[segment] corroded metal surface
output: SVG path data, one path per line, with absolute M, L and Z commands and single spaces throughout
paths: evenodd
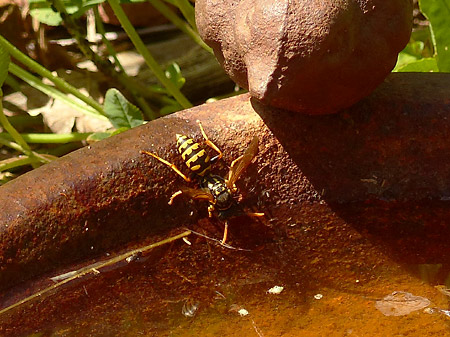
M 196 21 L 201 36 L 213 49 L 217 58 L 231 78 L 242 87 L 248 88 L 252 96 L 272 106 L 310 114 L 334 113 L 353 104 L 376 88 L 396 65 L 397 55 L 408 43 L 412 25 L 412 0 L 319 0 L 285 0 L 281 1 L 255 0 L 236 0 L 230 1 L 196 0 Z
M 341 114 L 325 116 L 293 115 L 285 111 L 268 108 L 244 95 L 187 110 L 153 122 L 75 152 L 0 187 L 0 288 L 4 289 L 14 283 L 93 254 L 98 254 L 161 229 L 192 224 L 207 216 L 206 207 L 198 202 L 178 201 L 172 206 L 167 205 L 168 197 L 186 183 L 160 162 L 141 154 L 141 150 L 153 151 L 184 168 L 175 147 L 175 133 L 185 133 L 201 141 L 201 135 L 195 120 L 201 120 L 209 136 L 224 152 L 224 163 L 218 163 L 215 169 L 221 174 L 227 171 L 226 163 L 240 155 L 255 134 L 260 138 L 260 151 L 255 163 L 251 165 L 239 184 L 244 194 L 244 205 L 271 214 L 277 214 L 278 222 L 288 221 L 290 209 L 301 209 L 303 204 L 318 203 L 337 204 L 370 199 L 395 200 L 445 199 L 450 197 L 450 162 L 449 158 L 450 106 L 447 96 L 450 79 L 448 74 L 393 74 L 372 95 Z
M 431 314 L 418 311 L 404 317 L 386 317 L 376 309 L 375 302 L 394 291 L 402 290 L 430 299 L 433 307 L 448 308 L 448 298 L 431 285 L 444 283 L 449 274 L 450 230 L 440 224 L 448 221 L 448 207 L 445 202 L 372 203 L 362 202 L 331 209 L 329 205 L 316 203 L 279 206 L 270 217 L 270 224 L 252 223 L 248 219 L 232 224 L 229 243 L 246 251 L 227 249 L 201 237 L 189 235 L 190 246 L 180 240 L 151 252 L 132 263 L 124 263 L 108 270 L 98 268 L 100 273 L 80 279 L 0 316 L 0 336 L 7 337 L 38 335 L 49 336 L 178 336 L 226 337 L 258 336 L 252 326 L 257 326 L 262 336 L 391 336 L 414 335 L 413 331 L 420 331 L 420 337 L 448 335 L 448 318 L 439 313 Z M 192 227 L 213 237 L 222 234 L 204 220 Z M 36 288 L 27 284 L 25 296 L 54 283 L 47 278 Z M 14 288 L 11 302 L 0 295 L 0 309 L 22 298 Z M 143 241 L 156 242 L 172 235 L 166 232 L 148 238 Z M 276 285 L 285 287 L 279 295 L 268 294 L 268 290 Z M 198 309 L 194 317 L 186 317 L 185 313 L 194 304 Z M 249 315 L 243 318 L 236 311 L 240 308 L 248 309 Z M 77 269 L 82 266 L 70 266 L 65 271 Z M 172 234 L 180 233 L 181 229 L 173 229 Z

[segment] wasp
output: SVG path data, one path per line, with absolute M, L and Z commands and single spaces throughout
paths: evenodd
M 175 198 L 183 194 L 193 199 L 204 200 L 209 201 L 208 213 L 209 217 L 213 216 L 215 210 L 218 214 L 219 219 L 225 219 L 225 226 L 222 244 L 226 242 L 228 230 L 228 222 L 226 218 L 233 214 L 232 210 L 235 205 L 239 203 L 240 198 L 237 194 L 236 182 L 257 154 L 259 139 L 255 136 L 250 143 L 248 147 L 242 155 L 232 161 L 227 177 L 225 178 L 211 173 L 211 165 L 223 157 L 223 153 L 208 137 L 205 132 L 201 123 L 197 121 L 206 145 L 213 149 L 218 154 L 211 158 L 207 152 L 205 147 L 191 138 L 181 134 L 176 134 L 177 148 L 184 162 L 191 172 L 194 177 L 198 180 L 199 188 L 184 187 L 171 195 L 169 202 L 171 206 Z M 146 151 L 141 151 L 142 153 L 153 157 L 169 167 L 185 180 L 188 183 L 192 182 L 191 177 L 187 176 L 174 164 L 160 157 L 154 153 Z M 256 216 L 263 216 L 265 213 L 246 213 L 247 215 Z

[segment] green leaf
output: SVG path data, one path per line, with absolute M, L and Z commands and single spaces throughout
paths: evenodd
M 106 2 L 106 0 L 84 0 L 83 2 L 83 6 L 92 6 L 100 4 Z
M 167 105 L 160 109 L 160 115 L 164 116 L 175 112 L 183 109 L 182 106 L 176 103 L 175 104 Z
M 407 64 L 402 67 L 397 68 L 393 71 L 400 72 L 439 72 L 439 69 L 435 58 L 424 58 Z
M 423 44 L 423 50 L 421 45 L 419 45 L 411 46 L 413 50 L 412 52 L 418 52 L 417 46 L 421 48 L 421 58 L 430 57 L 434 56 L 434 48 L 432 42 L 432 37 L 430 28 L 428 26 L 420 29 L 414 30 L 411 34 L 411 40 L 409 44 L 414 44 L 417 42 L 422 42 Z M 410 50 L 408 46 L 404 49 L 408 48 L 408 50 Z
M 10 58 L 9 54 L 2 44 L 0 44 L 0 88 L 1 88 L 8 74 L 8 69 L 10 61 Z
M 178 64 L 174 62 L 168 66 L 165 71 L 166 76 L 171 82 L 175 84 L 175 85 L 178 89 L 182 88 L 186 81 L 186 79 L 182 76 L 180 68 Z
M 93 133 L 86 138 L 88 139 L 86 139 L 89 144 L 108 138 L 112 136 L 123 132 L 129 129 L 130 128 L 124 127 L 115 130 L 103 132 L 99 132 Z
M 104 111 L 106 115 L 116 129 L 124 127 L 128 128 L 132 128 L 143 124 L 144 122 L 142 114 L 139 108 L 130 103 L 116 88 L 112 88 L 107 91 L 105 98 L 104 107 Z
M 450 15 L 450 2 L 447 0 L 419 0 L 419 5 L 421 11 L 429 21 L 432 34 L 433 42 L 435 49 L 437 64 L 440 72 L 450 72 L 450 34 L 449 29 L 450 25 L 449 21 Z
M 48 1 L 44 0 L 29 0 L 30 10 L 30 15 L 37 20 L 42 23 L 52 26 L 56 26 L 60 25 L 62 21 L 60 13 L 55 10 Z M 76 0 L 71 1 L 63 1 L 68 14 L 72 14 L 79 10 L 81 2 Z
M 195 20 L 195 10 L 193 5 L 187 0 L 175 0 L 170 2 L 180 10 L 184 17 L 191 26 L 193 28 L 197 31 Z
M 416 61 L 421 58 L 416 56 L 403 51 L 399 53 L 396 66 L 395 67 L 395 68 L 391 71 L 396 72 L 401 68 L 405 66 L 410 63 L 416 62 Z
M 424 49 L 424 42 L 420 41 L 410 41 L 403 51 L 400 52 L 398 56 L 397 63 L 393 71 L 394 72 L 398 71 L 401 68 L 410 63 L 416 62 L 417 60 L 422 59 L 422 53 Z
M 431 41 L 432 40 L 431 33 L 429 27 L 425 27 L 425 29 L 421 29 L 413 31 L 411 35 L 410 41 L 404 49 L 399 53 L 397 63 L 392 72 L 396 72 L 410 63 L 413 63 L 421 59 L 434 57 L 434 48 Z
M 62 20 L 60 15 L 58 12 L 54 12 L 51 8 L 39 8 L 37 9 L 30 9 L 30 15 L 35 19 L 41 23 L 48 24 L 46 25 L 53 26 L 57 26 L 61 24 Z
M 43 0 L 29 0 L 30 6 L 30 15 L 37 20 L 42 23 L 52 26 L 57 26 L 61 24 L 62 20 L 60 13 L 53 9 L 49 1 Z M 85 13 L 88 9 L 94 6 L 104 2 L 106 0 L 62 0 L 64 6 L 68 14 L 74 15 L 75 17 L 79 17 Z
M 402 52 L 409 55 L 416 57 L 418 59 L 422 58 L 422 56 L 424 49 L 425 45 L 424 42 L 420 41 L 411 41 L 405 48 Z
M 107 132 L 95 132 L 97 133 L 93 133 L 85 140 L 89 143 L 87 144 L 91 144 L 105 139 L 110 137 L 111 135 L 111 133 Z

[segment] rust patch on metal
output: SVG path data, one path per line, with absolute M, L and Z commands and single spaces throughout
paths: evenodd
M 82 149 L 0 187 L 0 290 L 20 281 L 84 258 L 103 253 L 120 245 L 177 226 L 189 226 L 207 217 L 205 203 L 180 200 L 170 207 L 167 202 L 171 194 L 186 183 L 163 164 L 140 153 L 141 149 L 152 151 L 184 168 L 175 145 L 175 133 L 184 133 L 200 141 L 201 135 L 195 120 L 200 119 L 210 138 L 224 151 L 224 159 L 212 169 L 223 175 L 232 160 L 241 154 L 254 135 L 260 138 L 259 155 L 238 183 L 244 195 L 244 206 L 266 212 L 269 221 L 274 213 L 282 223 L 292 216 L 288 210 L 301 208 L 304 203 L 342 204 L 371 199 L 390 201 L 398 200 L 447 199 L 450 195 L 450 167 L 448 137 L 450 133 L 450 106 L 447 100 L 450 77 L 446 74 L 393 74 L 372 95 L 345 112 L 330 116 L 316 116 L 292 115 L 287 112 L 266 107 L 244 95 L 180 112 Z M 279 214 L 280 207 L 288 211 Z

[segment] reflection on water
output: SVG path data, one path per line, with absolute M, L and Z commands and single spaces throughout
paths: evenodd
M 439 283 L 439 273 L 442 269 L 442 265 L 443 264 L 440 263 L 436 264 L 419 264 L 416 266 L 420 279 L 430 284 Z
M 450 286 L 450 249 L 449 208 L 447 202 L 405 204 L 399 203 L 375 202 L 350 205 L 281 205 L 270 212 L 266 221 L 257 221 L 243 217 L 230 224 L 229 244 L 243 250 L 227 249 L 203 237 L 190 235 L 188 246 L 182 239 L 160 247 L 137 259 L 131 259 L 120 267 L 77 279 L 45 297 L 23 305 L 0 317 L 0 336 L 294 336 L 390 336 L 399 335 L 422 336 L 443 336 L 449 333 L 449 318 L 438 310 L 448 310 L 449 297 L 445 292 Z M 385 316 L 375 306 L 376 302 L 395 292 L 410 294 L 431 301 L 428 310 L 420 309 L 401 316 Z M 4 306 L 50 284 L 49 277 L 3 295 L 0 304 Z M 203 218 L 193 229 L 201 233 L 220 238 L 222 229 Z M 149 238 L 152 243 L 170 236 L 175 232 Z
M 417 265 L 417 268 L 420 279 L 430 284 L 443 285 L 439 288 L 450 288 L 450 263 L 442 264 L 441 262 L 436 264 L 421 264 Z M 449 294 L 450 297 L 450 291 Z

